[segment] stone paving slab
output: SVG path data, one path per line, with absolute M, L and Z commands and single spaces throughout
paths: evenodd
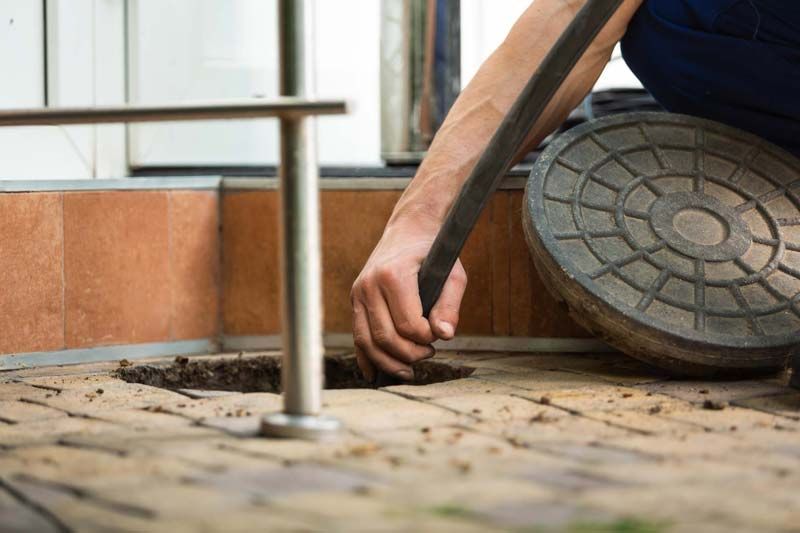
M 796 392 L 786 393 L 785 387 L 781 394 L 759 397 L 735 400 L 735 405 L 745 408 L 766 412 L 800 422 L 800 395 Z
M 642 384 L 664 380 L 666 377 L 663 372 L 647 365 L 613 352 L 608 353 L 576 354 L 571 353 L 567 354 L 551 353 L 528 356 L 523 355 L 497 358 L 485 358 L 475 362 L 470 362 L 469 365 L 481 369 L 492 369 L 512 373 L 540 371 L 559 371 L 590 376 L 594 379 L 621 385 Z
M 720 402 L 742 401 L 747 399 L 780 394 L 786 391 L 786 386 L 778 383 L 757 380 L 749 381 L 665 381 L 638 386 L 643 390 L 653 393 L 664 394 L 690 402 L 703 403 L 707 401 Z
M 11 400 L 0 400 L 0 420 L 7 423 L 15 424 L 27 422 L 46 420 L 57 418 L 63 418 L 69 416 L 66 412 L 45 406 L 21 401 Z
M 341 419 L 346 427 L 335 441 L 268 440 L 257 435 L 261 415 L 281 409 L 281 395 L 172 391 L 122 382 L 111 375 L 118 362 L 0 372 L 0 530 L 77 531 L 575 531 L 651 532 L 672 531 L 794 531 L 800 520 L 800 392 L 787 389 L 785 377 L 728 382 L 667 380 L 662 374 L 618 354 L 440 353 L 439 360 L 478 368 L 469 378 L 423 386 L 401 385 L 379 390 L 333 390 L 323 392 L 324 411 Z
M 54 395 L 46 389 L 34 388 L 22 395 L 22 399 L 63 410 L 75 415 L 91 416 L 103 412 L 118 409 L 140 408 L 158 405 L 167 402 L 186 398 L 178 393 L 144 385 L 127 383 L 116 380 L 102 385 L 89 385 L 85 387 L 64 389 Z
M 251 393 L 247 394 L 226 395 L 208 398 L 195 399 L 180 395 L 163 402 L 155 403 L 149 407 L 151 411 L 171 414 L 191 419 L 197 421 L 224 417 L 231 418 L 247 417 L 279 411 L 281 407 L 281 400 L 279 395 L 270 393 Z
M 9 492 L 5 486 L 0 489 L 0 521 L 3 531 L 10 533 L 20 533 L 33 531 L 47 533 L 51 532 L 55 533 L 60 531 L 59 527 L 46 516 L 40 512 L 30 507 Z
M 103 421 L 76 417 L 67 417 L 51 420 L 42 420 L 18 424 L 0 426 L 0 448 L 5 447 L 7 448 L 57 442 L 61 438 L 72 435 L 99 435 L 117 428 L 117 426 Z

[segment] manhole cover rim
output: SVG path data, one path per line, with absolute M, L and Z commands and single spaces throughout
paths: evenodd
M 655 330 L 663 337 L 701 343 L 712 348 L 731 349 L 726 362 L 711 356 L 699 354 L 690 362 L 736 366 L 745 365 L 749 367 L 763 364 L 777 364 L 782 357 L 771 353 L 755 354 L 751 350 L 788 348 L 799 343 L 797 332 L 777 335 L 745 336 L 740 337 L 716 333 L 700 333 L 695 330 L 681 329 L 656 320 L 628 304 L 610 302 L 605 299 L 610 295 L 606 290 L 594 283 L 588 275 L 572 264 L 572 260 L 564 254 L 550 224 L 534 224 L 533 219 L 546 220 L 544 200 L 544 181 L 556 158 L 571 145 L 586 137 L 587 133 L 615 126 L 652 122 L 686 126 L 688 121 L 700 128 L 705 128 L 766 150 L 784 165 L 800 170 L 800 160 L 785 150 L 754 135 L 714 121 L 679 114 L 655 112 L 636 112 L 608 116 L 579 125 L 562 134 L 546 147 L 533 167 L 526 184 L 523 214 L 525 218 L 523 226 L 531 248 L 534 248 L 533 240 L 539 241 L 536 247 L 545 252 L 553 267 L 576 282 L 582 290 L 587 292 L 614 312 L 650 330 Z M 800 297 L 800 293 L 787 300 L 794 301 Z M 534 258 L 538 262 L 544 258 Z

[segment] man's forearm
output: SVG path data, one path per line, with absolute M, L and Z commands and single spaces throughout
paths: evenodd
M 536 0 L 517 22 L 503 43 L 482 66 L 453 106 L 415 177 L 395 208 L 388 226 L 409 221 L 420 231 L 436 232 L 458 192 L 509 109 L 544 57 L 586 0 Z M 532 129 L 520 157 L 558 127 L 595 83 L 641 0 L 627 0 L 594 41 Z

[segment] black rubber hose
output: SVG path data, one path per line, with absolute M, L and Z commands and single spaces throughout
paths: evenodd
M 512 165 L 513 159 L 522 147 L 532 128 L 585 51 L 620 6 L 624 0 L 588 0 L 552 47 L 522 91 L 499 126 L 456 198 L 421 268 L 419 275 L 419 287 L 424 316 L 428 317 L 468 237 L 486 204 Z M 376 386 L 384 386 L 401 382 L 392 376 L 377 371 Z

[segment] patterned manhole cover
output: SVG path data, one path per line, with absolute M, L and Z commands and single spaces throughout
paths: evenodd
M 577 320 L 621 350 L 658 365 L 689 374 L 739 373 L 780 369 L 792 345 L 800 339 L 800 160 L 754 136 L 714 122 L 666 113 L 635 113 L 605 118 L 576 127 L 561 136 L 541 154 L 526 188 L 525 230 L 532 254 L 542 276 L 571 307 Z

